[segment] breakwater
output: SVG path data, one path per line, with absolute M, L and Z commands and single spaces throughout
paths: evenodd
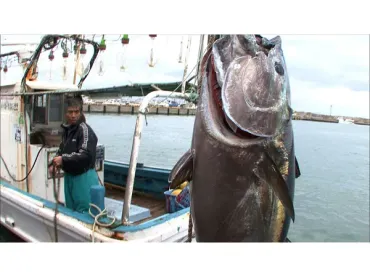
M 321 122 L 335 123 L 339 123 L 339 118 L 342 118 L 342 120 L 351 120 L 354 124 L 365 125 L 370 125 L 370 119 L 366 118 L 353 117 L 343 116 L 332 116 L 326 115 L 307 112 L 303 112 L 295 111 L 293 115 L 293 120 L 303 120 Z M 86 113 L 107 113 L 130 114 L 137 114 L 138 112 L 139 106 L 126 105 L 98 104 L 83 104 L 83 111 Z M 196 108 L 174 107 L 166 107 L 150 106 L 148 109 L 148 114 L 171 115 L 190 115 L 194 116 L 196 113 Z
M 363 125 L 370 125 L 370 119 L 368 118 L 351 117 L 347 116 L 332 116 L 326 115 L 307 112 L 299 112 L 295 111 L 293 115 L 293 119 L 296 120 L 301 120 L 314 121 L 321 122 L 334 123 L 338 123 L 340 122 L 340 118 L 344 121 L 348 121 L 348 120 L 354 123 L 354 124 Z
M 304 120 L 322 122 L 335 123 L 339 123 L 339 121 L 338 117 L 326 115 L 318 114 L 307 112 L 294 112 L 293 117 L 294 120 Z
M 108 113 L 129 114 L 138 114 L 139 106 L 122 105 L 96 104 L 83 104 L 83 111 L 86 113 Z M 148 108 L 148 114 L 172 115 L 196 115 L 196 108 L 191 108 L 169 107 L 160 107 L 152 106 Z

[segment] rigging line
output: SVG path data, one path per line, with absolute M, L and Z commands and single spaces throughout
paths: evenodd
M 165 101 L 178 89 L 182 86 L 183 82 L 187 82 L 186 81 L 193 71 L 197 68 L 200 63 L 201 65 L 201 60 L 199 60 L 188 75 L 186 77 L 175 89 L 174 91 L 163 100 L 157 104 L 160 104 Z M 211 45 L 214 43 L 212 42 L 208 44 L 205 50 L 202 54 L 202 57 L 209 49 L 210 45 Z

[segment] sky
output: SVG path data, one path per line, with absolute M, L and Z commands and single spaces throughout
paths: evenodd
M 294 110 L 318 113 L 329 114 L 332 105 L 332 115 L 356 116 L 369 118 L 369 36 L 361 35 L 281 35 L 284 54 L 287 64 L 291 88 L 292 106 Z M 101 87 L 126 85 L 132 83 L 173 82 L 182 80 L 188 36 L 174 35 L 158 36 L 154 41 L 154 55 L 156 64 L 152 69 L 148 64 L 151 46 L 153 42 L 148 35 L 130 35 L 130 42 L 128 47 L 124 50 L 117 35 L 106 36 L 107 42 L 107 49 L 104 54 L 96 60 L 95 65 L 84 83 L 83 88 Z M 72 83 L 73 67 L 73 56 L 69 60 L 69 77 L 67 81 L 62 81 L 62 66 L 63 62 L 62 53 L 60 49 L 54 53 L 55 58 L 52 64 L 52 80 L 58 82 L 65 82 Z M 1 43 L 12 42 L 38 42 L 42 35 L 1 35 Z M 49 80 L 51 62 L 47 58 L 49 52 L 44 52 L 40 60 L 39 79 L 45 81 Z M 193 35 L 190 50 L 188 73 L 195 67 L 199 48 L 199 35 Z M 6 75 L 1 71 L 1 84 L 14 81 L 23 73 L 20 67 L 13 63 Z M 105 70 L 103 75 L 99 77 L 98 68 L 100 58 L 104 60 Z M 179 63 L 180 44 L 183 38 L 183 62 Z M 2 46 L 1 53 L 15 50 L 14 46 Z M 92 48 L 87 48 L 88 53 L 84 59 L 86 65 L 92 52 Z M 124 72 L 120 71 L 122 56 L 125 60 L 126 69 Z M 95 40 L 100 41 L 102 35 L 96 35 Z M 269 38 L 276 36 L 261 34 Z
M 365 117 L 369 118 L 369 36 L 353 35 L 317 35 L 313 36 L 305 35 L 283 35 L 282 38 L 282 45 L 287 64 L 292 92 L 292 105 L 295 110 L 322 113 L 326 114 L 330 113 L 330 105 L 332 105 L 332 114 Z

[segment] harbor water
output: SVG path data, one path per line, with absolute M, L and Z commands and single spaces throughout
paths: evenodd
M 291 226 L 288 236 L 292 242 L 369 242 L 369 126 L 364 126 L 349 124 L 322 123 L 305 121 L 294 121 L 294 128 L 296 155 L 299 162 L 302 175 L 296 182 L 296 188 L 294 202 L 296 214 L 296 221 Z M 147 119 L 148 125 L 143 128 L 139 157 L 139 162 L 149 166 L 171 168 L 190 146 L 195 116 L 181 116 L 149 115 Z M 129 163 L 136 116 L 132 115 L 104 114 L 86 114 L 87 121 L 97 133 L 100 142 L 106 146 L 106 159 Z M 11 241 L 8 236 L 4 237 L 2 229 L 0 229 L 0 241 Z

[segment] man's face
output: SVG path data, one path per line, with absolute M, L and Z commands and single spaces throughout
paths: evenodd
M 79 120 L 80 116 L 80 108 L 78 107 L 68 107 L 66 114 L 66 117 L 68 124 L 74 124 Z

